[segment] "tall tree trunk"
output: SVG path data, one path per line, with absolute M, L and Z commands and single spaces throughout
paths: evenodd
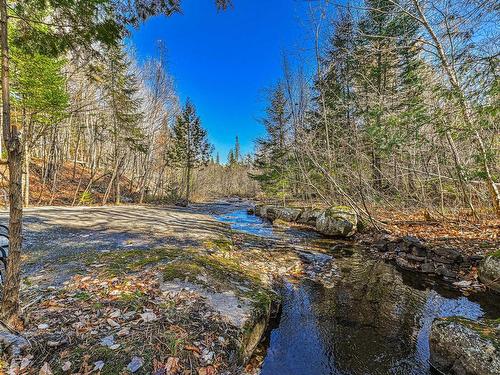
M 382 183 L 381 164 L 381 160 L 378 152 L 376 149 L 377 146 L 374 145 L 372 149 L 372 168 L 373 182 L 373 186 L 375 190 L 380 192 L 382 189 Z
M 114 191 L 115 199 L 115 204 L 118 205 L 121 203 L 121 199 L 120 182 L 121 173 L 118 169 L 117 172 L 114 182 L 114 187 L 115 193 Z
M 77 138 L 74 153 L 73 165 L 72 176 L 72 180 L 75 180 L 76 174 L 76 168 L 78 160 L 78 154 L 80 145 L 81 133 L 81 129 L 79 125 L 77 127 Z M 69 125 L 71 128 L 72 119 L 72 115 L 69 120 Z M 88 121 L 88 117 L 87 116 L 86 121 Z
M 450 62 L 446 54 L 442 43 L 427 18 L 419 0 L 413 0 L 416 9 L 418 14 L 416 18 L 425 28 L 428 32 L 434 44 L 442 66 L 452 87 L 458 96 L 458 102 L 463 119 L 467 127 L 474 130 L 477 146 L 478 144 L 484 174 L 493 207 L 497 217 L 500 218 L 500 192 L 493 179 L 488 162 L 487 152 L 481 136 L 476 127 L 473 110 L 466 98 L 465 93 L 461 85 L 455 68 Z
M 186 188 L 186 198 L 187 204 L 189 204 L 190 198 L 190 189 L 191 171 L 191 166 L 189 162 L 188 161 L 187 170 Z
M 23 178 L 23 197 L 24 207 L 28 207 L 30 203 L 30 160 L 31 156 L 29 150 L 29 146 L 27 140 L 25 140 L 24 143 L 24 152 L 23 159 L 24 157 Z
M 3 297 L 1 309 L 2 318 L 9 323 L 15 321 L 19 312 L 19 299 L 22 235 L 22 218 L 23 214 L 22 199 L 22 150 L 17 127 L 11 123 L 10 102 L 9 60 L 8 29 L 7 0 L 0 0 L 0 27 L 1 53 L 2 57 L 1 70 L 2 100 L 2 115 L 3 135 L 7 147 L 9 174 L 9 192 L 10 206 L 9 229 L 9 255 L 7 261 L 7 267 L 6 278 L 3 291 Z

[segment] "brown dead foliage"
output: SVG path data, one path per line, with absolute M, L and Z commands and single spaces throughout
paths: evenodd
M 187 375 L 192 374 L 220 374 L 231 360 L 227 357 L 236 347 L 236 343 L 228 341 L 232 333 L 232 328 L 219 318 L 218 314 L 210 310 L 203 301 L 188 291 L 177 295 L 164 294 L 160 291 L 157 270 L 149 269 L 141 272 L 113 277 L 108 274 L 97 271 L 87 275 L 76 275 L 59 290 L 47 290 L 40 301 L 31 305 L 26 312 L 27 324 L 23 335 L 32 343 L 32 349 L 21 362 L 10 364 L 17 374 L 129 374 L 132 362 L 141 363 L 135 374 Z
M 385 229 L 395 236 L 413 236 L 432 244 L 456 248 L 467 255 L 478 254 L 485 254 L 500 248 L 500 220 L 495 218 L 484 215 L 479 219 L 473 219 L 466 213 L 459 212 L 443 217 L 435 215 L 431 215 L 426 211 L 406 212 L 391 210 L 392 211 L 378 209 L 375 216 L 385 224 Z

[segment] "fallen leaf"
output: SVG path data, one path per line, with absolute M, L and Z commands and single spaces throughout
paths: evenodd
M 63 364 L 62 369 L 65 373 L 66 372 L 70 370 L 72 365 L 73 364 L 69 361 L 67 361 Z
M 27 368 L 31 363 L 33 356 L 30 355 L 30 356 L 23 357 L 20 364 L 19 370 L 23 370 Z
M 198 375 L 215 375 L 216 373 L 216 371 L 214 367 L 212 366 L 206 366 L 208 367 L 199 368 L 198 371 Z
M 108 324 L 109 325 L 114 328 L 120 328 L 120 324 L 117 323 L 117 322 L 110 318 L 109 318 L 106 320 Z
M 107 336 L 101 339 L 100 344 L 103 346 L 110 347 L 114 345 L 114 338 L 111 334 L 111 336 Z
M 53 375 L 52 371 L 49 364 L 46 361 L 40 370 L 38 374 L 39 375 Z
M 166 365 L 166 369 L 165 367 L 166 373 L 168 375 L 172 375 L 177 373 L 179 369 L 179 358 L 175 357 L 169 357 L 167 360 Z
M 146 312 L 139 315 L 141 316 L 141 317 L 144 322 L 146 323 L 154 321 L 158 319 L 155 313 L 151 312 Z
M 105 362 L 103 361 L 98 361 L 94 363 L 94 366 L 93 371 L 98 371 L 102 370 L 105 364 Z
M 140 357 L 134 356 L 131 361 L 127 366 L 127 368 L 130 372 L 134 373 L 140 369 L 143 365 L 144 364 L 144 360 Z
M 130 334 L 130 329 L 128 327 L 124 327 L 126 328 L 123 328 L 119 331 L 117 332 L 117 336 L 122 337 L 126 336 Z
M 183 348 L 186 350 L 196 352 L 196 353 L 201 354 L 201 352 L 199 348 L 194 346 L 188 345 Z

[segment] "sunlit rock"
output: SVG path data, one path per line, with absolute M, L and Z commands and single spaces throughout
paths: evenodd
M 317 209 L 304 209 L 301 214 L 300 217 L 298 217 L 297 221 L 298 223 L 307 225 L 316 226 L 316 224 L 318 217 L 322 214 L 321 210 Z
M 479 279 L 490 288 L 499 293 L 500 293 L 500 250 L 488 255 L 481 263 L 478 270 L 479 272 Z
M 302 210 L 297 208 L 281 208 L 277 209 L 277 214 L 278 218 L 284 221 L 291 222 L 296 222 L 299 217 L 301 216 L 302 212 Z
M 358 219 L 357 214 L 351 208 L 342 206 L 336 206 L 328 209 L 321 213 L 316 222 L 316 227 L 317 231 L 323 234 L 331 236 L 349 237 L 355 234 L 357 229 Z
M 452 317 L 453 318 L 438 319 L 433 322 L 430 337 L 430 356 L 431 364 L 442 373 L 460 375 L 492 375 L 500 374 L 500 354 L 499 350 L 500 340 L 499 320 L 491 321 L 475 322 L 464 318 Z

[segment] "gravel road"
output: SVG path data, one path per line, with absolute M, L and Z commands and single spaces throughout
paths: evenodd
M 200 246 L 204 241 L 229 236 L 228 226 L 213 219 L 210 215 L 220 213 L 229 208 L 229 203 L 218 202 L 213 204 L 195 205 L 188 208 L 127 205 L 123 206 L 83 207 L 41 207 L 25 209 L 24 214 L 23 272 L 25 276 L 34 276 L 38 274 L 51 274 L 51 282 L 67 279 L 67 273 L 74 272 L 76 265 L 74 260 L 78 254 L 89 251 L 110 251 L 148 249 L 166 246 L 175 246 L 181 248 Z M 8 224 L 8 212 L 0 211 L 0 223 Z

